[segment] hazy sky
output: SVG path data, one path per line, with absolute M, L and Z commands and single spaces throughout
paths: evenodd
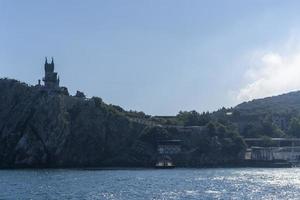
M 117 1 L 91 0 L 0 0 L 0 76 L 14 78 L 30 84 L 36 84 L 38 79 L 43 77 L 44 56 L 55 57 L 56 70 L 61 78 L 61 84 L 68 87 L 72 95 L 78 90 L 83 91 L 90 97 L 99 95 L 105 102 L 120 105 L 126 109 L 141 110 L 153 115 L 174 115 L 180 110 L 212 111 L 222 107 L 234 106 L 243 101 L 300 89 L 300 1 L 264 0 L 233 1 L 209 0 L 121 0 Z

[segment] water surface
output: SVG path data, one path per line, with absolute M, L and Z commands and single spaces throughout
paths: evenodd
M 116 199 L 125 200 L 131 199 L 135 200 L 146 199 L 162 199 L 166 200 L 171 199 L 244 199 L 300 199 L 300 169 L 296 168 L 282 169 L 240 168 L 233 169 L 184 169 L 162 170 L 59 170 L 0 170 L 0 199 L 63 199 L 112 200 Z

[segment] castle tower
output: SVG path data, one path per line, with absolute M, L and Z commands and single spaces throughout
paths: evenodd
M 45 71 L 45 75 L 43 79 L 44 83 L 44 86 L 48 89 L 55 89 L 59 87 L 59 80 L 55 71 L 54 73 L 54 62 L 53 57 L 51 63 L 48 63 L 47 58 L 46 56 L 45 61 L 44 67 Z

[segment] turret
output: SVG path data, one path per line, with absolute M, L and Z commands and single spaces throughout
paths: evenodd
M 45 72 L 48 73 L 53 73 L 54 71 L 54 62 L 52 57 L 52 61 L 50 65 L 47 61 L 47 56 L 45 59 Z
M 45 61 L 45 75 L 43 79 L 44 83 L 45 83 L 44 86 L 49 89 L 54 89 L 59 87 L 59 78 L 57 78 L 57 74 L 58 73 L 54 72 L 54 61 L 53 56 L 51 62 L 52 63 L 48 63 L 47 58 L 46 56 Z

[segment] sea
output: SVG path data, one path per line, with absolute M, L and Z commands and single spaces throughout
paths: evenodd
M 0 170 L 0 199 L 7 200 L 39 199 L 56 200 L 118 200 L 181 200 L 218 199 L 270 199 L 274 200 L 291 199 L 300 199 L 300 168 L 216 168 L 212 169 L 61 169 L 17 170 Z

